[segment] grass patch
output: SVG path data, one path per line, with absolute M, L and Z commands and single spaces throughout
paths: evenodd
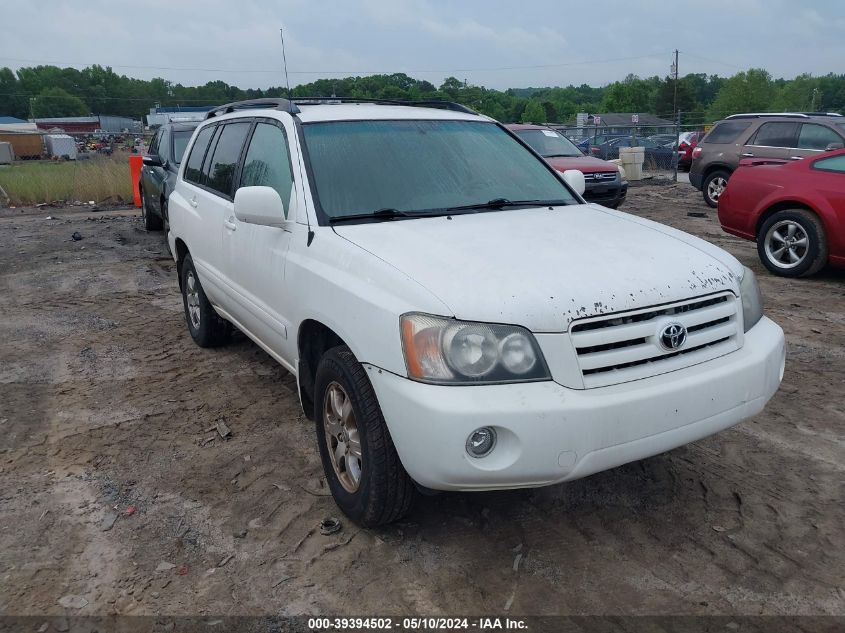
M 130 202 L 133 195 L 128 158 L 124 156 L 109 157 L 101 156 L 86 160 L 70 161 L 21 161 L 9 166 L 0 166 L 0 185 L 9 197 L 8 205 L 28 205 L 58 201 L 90 201 L 101 202 L 108 199 L 118 202 Z

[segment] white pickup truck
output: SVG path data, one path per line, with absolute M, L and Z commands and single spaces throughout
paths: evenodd
M 578 171 L 560 175 L 501 124 L 455 104 L 277 100 L 237 102 L 214 110 L 195 131 L 170 199 L 169 244 L 176 260 L 189 332 L 199 346 L 222 345 L 234 325 L 297 377 L 303 410 L 315 422 L 317 442 L 331 492 L 340 508 L 361 525 L 378 525 L 406 514 L 418 489 L 467 491 L 542 486 L 567 481 L 662 452 L 720 431 L 760 412 L 778 388 L 784 372 L 784 332 L 764 315 L 755 275 L 722 249 L 669 227 L 582 201 L 583 177 Z

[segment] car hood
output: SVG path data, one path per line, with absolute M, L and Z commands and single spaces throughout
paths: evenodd
M 565 331 L 572 320 L 677 301 L 725 290 L 737 292 L 743 268 L 735 258 L 715 246 L 666 226 L 595 205 L 575 205 L 430 218 L 334 226 L 335 232 L 410 277 L 442 301 L 457 319 L 519 324 L 539 333 Z
M 614 172 L 618 170 L 616 165 L 600 159 L 591 156 L 583 155 L 582 156 L 566 157 L 552 157 L 544 159 L 557 170 L 562 172 L 569 169 L 574 169 L 579 170 L 585 173 L 608 172 Z

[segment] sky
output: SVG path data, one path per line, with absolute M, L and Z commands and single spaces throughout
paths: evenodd
M 727 76 L 750 67 L 765 67 L 773 76 L 790 78 L 801 73 L 845 73 L 845 0 L 602 0 L 598 2 L 561 0 L 334 0 L 210 0 L 183 2 L 168 0 L 39 0 L 35 2 L 7 0 L 1 10 L 0 66 L 13 68 L 42 64 L 81 67 L 95 63 L 112 67 L 117 73 L 145 79 L 159 77 L 188 86 L 218 79 L 243 88 L 284 85 L 279 28 L 284 28 L 290 84 L 295 85 L 320 78 L 399 72 L 439 85 L 448 76 L 496 89 L 581 84 L 600 86 L 632 74 L 643 76 L 668 75 L 674 49 L 680 49 L 680 74 L 702 72 Z

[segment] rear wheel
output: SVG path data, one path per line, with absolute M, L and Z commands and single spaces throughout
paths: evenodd
M 709 174 L 704 180 L 702 184 L 702 191 L 705 202 L 712 208 L 718 207 L 718 200 L 727 185 L 730 174 L 726 171 L 722 170 L 717 170 Z
M 186 255 L 182 265 L 182 284 L 183 303 L 187 325 L 193 340 L 201 347 L 215 347 L 225 344 L 229 339 L 231 328 L 230 324 L 218 315 L 208 300 L 200 283 L 190 255 Z
M 760 228 L 757 238 L 758 253 L 763 264 L 774 274 L 789 277 L 795 277 L 811 275 L 819 271 L 827 262 L 827 242 L 823 225 L 816 215 L 804 209 L 792 209 L 777 212 L 768 218 Z
M 143 187 L 139 186 L 139 191 L 140 193 L 142 217 L 145 229 L 149 231 L 157 231 L 162 229 L 162 221 L 160 217 L 152 213 L 148 209 L 148 201 L 144 191 Z
M 416 488 L 404 469 L 394 446 L 374 391 L 364 369 L 346 345 L 326 351 L 316 371 L 314 406 L 317 438 L 324 471 L 334 500 L 343 512 L 355 522 L 368 527 L 392 522 L 404 516 L 410 509 L 416 494 Z

